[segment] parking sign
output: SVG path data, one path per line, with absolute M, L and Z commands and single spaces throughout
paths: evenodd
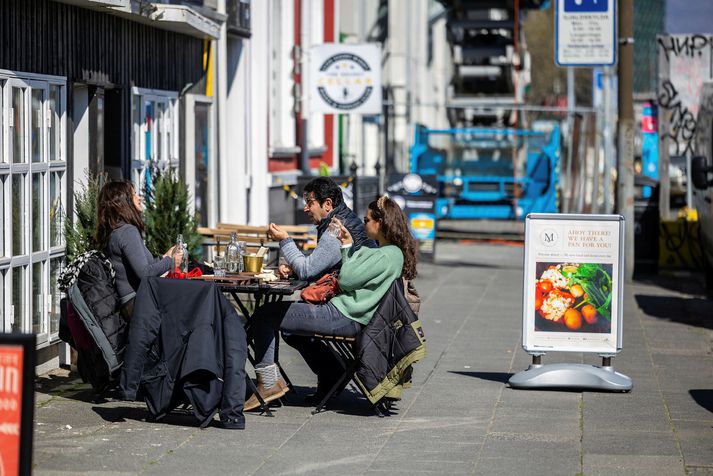
M 558 66 L 610 66 L 616 63 L 616 0 L 556 0 L 555 29 L 556 33 L 555 50 L 555 61 Z

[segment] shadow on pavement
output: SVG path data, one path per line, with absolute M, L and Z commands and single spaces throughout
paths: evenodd
M 118 382 L 111 386 L 101 391 L 94 390 L 88 383 L 83 383 L 77 374 L 61 370 L 61 374 L 52 373 L 43 375 L 35 378 L 35 391 L 45 394 L 89 403 L 100 404 L 108 401 L 119 396 Z
M 713 390 L 707 389 L 693 389 L 688 391 L 696 403 L 705 409 L 712 413 L 713 413 Z
M 149 412 L 145 407 L 130 407 L 126 406 L 114 407 L 105 407 L 95 406 L 91 409 L 104 420 L 111 423 L 116 423 L 129 421 L 146 422 L 152 422 Z M 178 407 L 155 423 L 166 424 L 175 426 L 198 427 L 199 423 L 193 414 L 190 409 L 185 410 Z
M 514 375 L 513 373 L 499 372 L 481 372 L 473 371 L 475 372 L 459 371 L 447 371 L 450 373 L 462 375 L 477 378 L 484 380 L 488 380 L 503 383 L 507 383 L 512 375 Z
M 354 416 L 378 416 L 372 407 L 370 402 L 359 392 L 355 391 L 351 388 L 347 388 L 339 395 L 327 403 L 326 408 L 323 412 L 327 412 L 331 411 L 338 414 Z M 393 415 L 398 413 L 397 403 L 395 403 L 390 412 Z
M 516 269 L 522 269 L 522 265 L 500 265 L 484 263 L 472 262 L 457 261 L 451 260 L 444 260 L 438 259 L 435 264 L 439 266 L 443 266 L 455 268 L 469 268 L 492 269 L 507 269 L 511 270 Z
M 697 298 L 683 298 L 671 296 L 661 296 L 636 294 L 635 298 L 638 306 L 646 315 L 669 320 L 703 328 L 713 329 L 713 301 L 707 299 Z
M 689 295 L 699 295 L 703 296 L 711 290 L 707 290 L 705 276 L 703 272 L 690 270 L 674 272 L 665 270 L 662 272 L 653 274 L 635 273 L 635 283 L 650 285 Z

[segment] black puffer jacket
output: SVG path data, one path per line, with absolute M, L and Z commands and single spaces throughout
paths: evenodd
M 357 216 L 355 212 L 348 207 L 343 202 L 329 213 L 327 217 L 321 220 L 317 226 L 318 240 L 326 230 L 332 218 L 336 216 L 349 231 L 352 236 L 354 251 L 358 250 L 360 247 L 365 246 L 371 248 L 375 248 L 379 246 L 375 241 L 368 238 L 362 220 Z
M 369 400 L 374 403 L 385 397 L 398 399 L 404 385 L 410 382 L 411 365 L 424 357 L 426 352 L 426 341 L 420 322 L 404 296 L 402 280 L 398 278 L 393 282 L 370 321 L 357 337 L 357 353 L 359 360 L 359 366 L 355 375 L 355 380 Z
M 115 357 L 116 363 L 109 366 L 114 370 L 122 364 L 128 333 L 128 326 L 119 313 L 120 304 L 118 295 L 111 275 L 110 264 L 108 260 L 102 259 L 103 255 L 94 255 L 94 257 L 88 260 L 80 272 L 76 283 L 87 306 L 97 321 L 102 333 L 106 338 Z M 102 352 L 110 355 L 111 353 L 102 348 Z
M 68 322 L 68 328 L 74 328 L 72 341 L 87 341 L 83 336 L 89 335 L 93 345 L 76 346 L 79 353 L 78 365 L 81 377 L 99 391 L 116 378 L 116 371 L 121 367 L 128 336 L 128 325 L 119 314 L 119 299 L 114 286 L 113 271 L 110 263 L 102 253 L 95 251 L 81 257 L 72 276 L 65 279 L 65 284 L 70 284 L 67 292 L 74 311 L 68 314 L 67 319 L 78 319 L 80 323 Z M 83 334 L 75 336 L 75 332 Z

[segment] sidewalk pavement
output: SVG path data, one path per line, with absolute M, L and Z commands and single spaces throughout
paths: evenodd
M 516 390 L 505 385 L 510 375 L 527 367 L 531 358 L 521 349 L 522 247 L 439 243 L 437 265 L 421 264 L 417 287 L 422 295 L 421 317 L 428 340 L 428 357 L 414 367 L 414 387 L 406 391 L 395 415 L 387 418 L 373 417 L 365 400 L 349 390 L 333 402 L 331 411 L 312 416 L 301 395 L 289 395 L 288 405 L 275 409 L 273 418 L 248 413 L 246 430 L 198 429 L 191 415 L 170 415 L 160 423 L 147 422 L 144 404 L 118 401 L 93 402 L 89 387 L 61 370 L 38 378 L 34 451 L 35 474 L 251 474 L 277 476 L 283 474 L 417 474 L 640 475 L 713 474 L 713 302 L 696 293 L 700 288 L 700 276 L 683 274 L 648 282 L 638 281 L 625 288 L 623 352 L 612 361 L 616 369 L 634 379 L 631 393 Z M 283 345 L 280 359 L 302 395 L 315 385 L 315 379 L 295 352 Z M 543 356 L 543 363 L 601 363 L 596 355 L 554 353 Z

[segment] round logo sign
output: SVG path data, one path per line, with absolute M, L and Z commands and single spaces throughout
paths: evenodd
M 556 245 L 558 241 L 558 236 L 557 231 L 551 228 L 543 229 L 540 235 L 540 240 L 542 245 L 547 247 L 551 247 Z
M 415 193 L 421 190 L 423 183 L 422 179 L 419 175 L 415 174 L 407 174 L 402 180 L 404 190 L 409 193 Z
M 366 102 L 374 91 L 374 82 L 371 69 L 366 61 L 356 54 L 348 53 L 339 53 L 328 58 L 319 68 L 320 77 L 317 89 L 320 96 L 325 102 L 335 109 L 350 110 L 357 108 Z

